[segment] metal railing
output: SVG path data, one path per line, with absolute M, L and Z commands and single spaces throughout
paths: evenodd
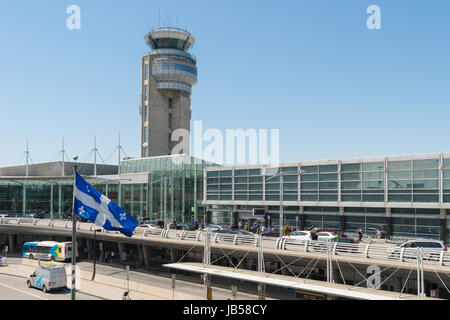
M 327 250 L 331 250 L 331 256 L 345 256 L 359 258 L 405 262 L 411 262 L 416 261 L 419 253 L 419 248 L 401 248 L 393 246 L 383 246 L 376 243 L 354 243 L 332 242 L 330 249 L 327 249 L 327 242 L 318 240 L 299 240 L 286 237 L 284 238 L 267 237 L 261 236 L 261 247 L 264 249 L 269 249 L 320 254 L 327 255 Z M 155 228 L 136 227 L 134 235 L 141 237 L 173 239 L 174 240 L 204 243 L 206 232 Z M 27 225 L 35 227 L 45 227 L 71 229 L 73 223 L 69 220 L 54 220 L 23 218 L 13 218 L 5 217 L 0 219 L 0 224 L 7 225 Z M 212 244 L 223 244 L 235 246 L 250 247 L 259 247 L 258 236 L 236 234 L 232 233 L 212 233 L 211 240 Z M 432 249 L 424 248 L 423 264 L 430 264 L 440 266 L 450 266 L 450 252 L 438 249 Z M 78 223 L 77 230 L 92 231 L 97 228 L 93 223 Z M 103 229 L 102 232 L 113 234 L 121 234 L 116 231 L 108 231 Z

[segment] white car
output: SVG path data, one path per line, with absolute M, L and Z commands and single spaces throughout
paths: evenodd
M 333 239 L 336 238 L 336 234 L 335 234 L 331 232 L 317 232 L 318 240 L 328 241 Z
M 222 229 L 223 229 L 223 227 L 219 225 L 210 225 L 208 226 L 202 230 L 202 232 L 206 232 L 208 231 L 212 232 L 216 232 Z
M 294 231 L 288 236 L 284 236 L 282 237 L 286 239 L 297 240 L 312 240 L 311 232 L 309 231 Z
M 140 228 L 149 228 L 149 230 L 155 230 L 160 229 L 159 226 L 150 224 L 142 224 L 137 226 Z
M 403 258 L 416 259 L 417 253 L 416 248 L 423 248 L 424 259 L 429 260 L 439 260 L 440 255 L 442 251 L 448 251 L 443 241 L 437 240 L 431 240 L 419 239 L 417 240 L 409 240 L 395 246 L 390 247 L 386 250 L 386 254 L 388 258 L 399 258 L 402 248 L 404 249 Z

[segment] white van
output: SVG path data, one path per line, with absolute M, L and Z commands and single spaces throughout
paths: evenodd
M 65 289 L 67 284 L 67 279 L 65 267 L 61 265 L 51 264 L 42 264 L 36 268 L 27 281 L 27 285 L 29 288 L 33 287 L 41 289 L 45 293 L 46 293 L 52 290 Z

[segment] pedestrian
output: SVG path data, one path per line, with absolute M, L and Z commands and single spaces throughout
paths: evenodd
M 113 262 L 115 256 L 115 252 L 113 250 L 111 253 L 111 262 Z
M 381 233 L 380 229 L 377 229 L 376 232 L 376 237 L 377 239 L 381 239 L 382 234 Z
M 363 234 L 362 229 L 359 229 L 358 233 L 358 237 L 360 242 L 362 241 L 362 238 Z

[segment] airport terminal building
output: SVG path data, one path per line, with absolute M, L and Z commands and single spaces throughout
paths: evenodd
M 97 171 L 99 175 L 94 175 L 94 165 L 78 163 L 78 172 L 99 191 L 118 204 L 134 217 L 141 217 L 145 219 L 163 219 L 164 209 L 167 213 L 167 218 L 178 223 L 191 223 L 192 219 L 202 222 L 206 213 L 205 207 L 202 203 L 203 197 L 203 178 L 204 168 L 214 164 L 194 158 L 181 155 L 131 159 L 121 161 L 119 175 L 117 166 L 105 165 L 98 165 Z M 43 213 L 48 217 L 61 218 L 66 218 L 71 214 L 73 197 L 73 163 L 66 163 L 56 162 L 30 165 L 28 169 L 29 175 L 25 176 L 24 166 L 4 168 L 0 169 L 0 214 L 22 215 L 34 212 Z M 63 173 L 61 167 L 65 168 Z
M 378 227 L 385 236 L 422 237 L 441 239 L 449 243 L 450 223 L 450 153 L 421 154 L 336 160 L 307 161 L 281 164 L 277 167 L 262 165 L 205 168 L 204 204 L 207 204 L 208 221 L 237 224 L 240 219 L 254 219 L 252 212 L 254 208 L 263 209 L 265 222 L 278 226 L 280 207 L 280 172 L 283 172 L 283 200 L 284 224 L 305 228 L 309 226 L 334 229 L 339 232 L 357 232 L 360 228 L 366 233 L 374 235 Z

